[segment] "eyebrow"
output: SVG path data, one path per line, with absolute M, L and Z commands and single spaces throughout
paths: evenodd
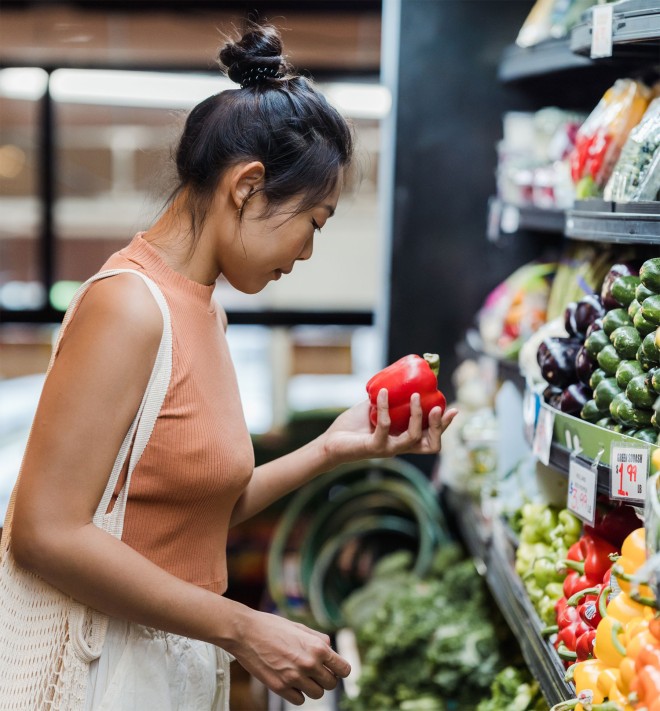
M 330 205 L 326 204 L 322 206 L 328 211 L 329 215 L 329 217 L 332 217 L 335 213 L 335 209 Z

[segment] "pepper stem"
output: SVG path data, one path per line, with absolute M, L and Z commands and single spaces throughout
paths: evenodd
M 437 379 L 439 372 L 440 362 L 440 358 L 438 354 L 430 353 L 424 353 L 423 357 L 436 377 Z

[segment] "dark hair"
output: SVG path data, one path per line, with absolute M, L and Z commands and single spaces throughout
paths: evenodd
M 262 191 L 266 201 L 266 214 L 273 214 L 284 202 L 300 195 L 297 213 L 308 209 L 332 192 L 352 158 L 353 146 L 352 133 L 346 121 L 309 80 L 296 74 L 282 55 L 282 43 L 278 32 L 273 26 L 252 24 L 239 41 L 226 43 L 218 55 L 221 65 L 232 80 L 241 84 L 241 88 L 221 92 L 202 101 L 188 115 L 176 154 L 178 185 L 171 198 L 185 191 L 187 207 L 191 215 L 193 237 L 203 225 L 218 182 L 226 169 L 242 161 L 258 160 L 264 164 L 265 172 Z M 247 199 L 240 209 L 241 217 Z

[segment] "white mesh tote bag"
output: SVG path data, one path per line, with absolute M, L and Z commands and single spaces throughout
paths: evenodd
M 16 564 L 11 553 L 11 531 L 15 493 L 15 488 L 8 507 L 0 549 L 0 710 L 5 711 L 78 711 L 84 708 L 89 663 L 101 654 L 108 620 L 105 615 L 83 605 Z M 172 341 L 170 315 L 166 301 L 157 285 L 142 273 L 128 269 L 115 269 L 96 274 L 80 287 L 66 313 L 48 370 L 52 367 L 63 333 L 80 299 L 89 285 L 96 280 L 127 272 L 138 274 L 145 281 L 161 310 L 163 318 L 163 333 L 152 373 L 136 416 L 124 439 L 93 520 L 94 525 L 121 539 L 128 490 L 132 473 L 150 437 L 168 388 L 172 366 Z M 126 481 L 111 512 L 105 513 L 130 451 Z

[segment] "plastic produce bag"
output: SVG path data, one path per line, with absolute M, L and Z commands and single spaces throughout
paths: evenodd
M 639 123 L 647 108 L 651 97 L 651 90 L 639 81 L 627 78 L 617 80 L 613 86 L 607 90 L 597 105 L 577 132 L 575 146 L 570 156 L 571 174 L 576 187 L 576 198 L 581 199 L 600 195 L 610 177 L 623 147 L 632 129 Z
M 641 201 L 652 201 L 660 199 L 660 97 L 653 100 L 637 126 L 631 131 L 604 191 L 604 199 L 618 202 Z

